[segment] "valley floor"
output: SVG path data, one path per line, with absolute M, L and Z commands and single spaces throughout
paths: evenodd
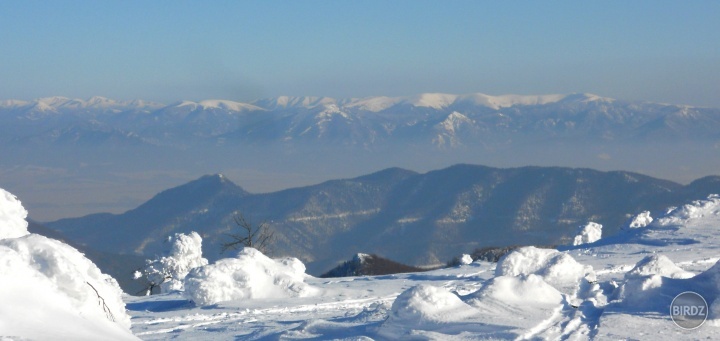
M 568 285 L 553 281 L 552 271 L 565 271 L 562 264 L 538 269 L 515 276 L 497 276 L 496 264 L 483 262 L 427 272 L 381 276 L 326 279 L 308 277 L 304 282 L 320 290 L 312 297 L 231 301 L 204 307 L 197 306 L 178 293 L 139 297 L 126 296 L 127 309 L 132 317 L 132 332 L 144 340 L 177 339 L 208 340 L 231 339 L 251 340 L 266 339 L 343 339 L 358 340 L 411 339 L 623 339 L 713 339 L 720 331 L 720 298 L 720 265 L 714 266 L 720 258 L 720 198 L 712 197 L 669 212 L 646 227 L 626 230 L 588 245 L 566 248 L 562 251 L 589 270 L 588 275 Z M 709 320 L 695 330 L 684 330 L 674 324 L 669 313 L 669 302 L 683 291 L 699 292 L 710 306 Z M 635 265 L 653 255 L 667 256 L 673 263 L 656 262 L 645 268 Z M 562 294 L 557 302 L 549 299 L 555 289 Z M 554 288 L 544 289 L 547 283 L 533 276 L 543 277 Z

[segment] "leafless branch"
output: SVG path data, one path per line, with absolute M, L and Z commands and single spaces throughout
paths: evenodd
M 91 287 L 98 297 L 99 303 L 103 308 L 104 311 L 109 319 L 114 322 L 115 318 L 110 309 L 105 302 L 104 298 L 102 297 L 94 286 L 88 282 L 84 282 Z
M 255 226 L 240 213 L 236 213 L 233 217 L 234 223 L 240 228 L 241 232 L 234 234 L 228 234 L 231 240 L 229 242 L 222 244 L 221 253 L 222 253 L 230 249 L 238 249 L 244 247 L 253 247 L 264 253 L 268 253 L 268 248 L 274 239 L 274 232 L 269 230 L 269 225 L 265 222 L 260 223 L 259 225 Z

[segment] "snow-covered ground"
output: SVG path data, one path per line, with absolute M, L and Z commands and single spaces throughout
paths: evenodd
M 720 323 L 713 319 L 720 310 L 720 300 L 713 304 L 720 291 L 720 265 L 715 265 L 720 258 L 720 198 L 713 197 L 660 213 L 651 223 L 647 211 L 619 234 L 578 246 L 567 246 L 559 251 L 525 248 L 509 254 L 497 264 L 481 262 L 428 272 L 368 277 L 324 279 L 305 276 L 303 284 L 315 290 L 311 295 L 278 298 L 244 299 L 221 302 L 208 306 L 197 306 L 180 292 L 146 297 L 126 297 L 127 307 L 132 318 L 132 331 L 142 339 L 340 339 L 362 340 L 379 339 L 615 339 L 714 339 L 720 332 Z M 711 307 L 709 320 L 696 330 L 684 330 L 674 325 L 668 313 L 672 298 L 685 291 L 694 291 L 702 295 Z
M 12 194 L 0 188 L 0 340 L 138 340 L 129 331 L 131 320 L 125 309 L 122 290 L 113 278 L 101 272 L 93 263 L 77 250 L 59 241 L 28 232 L 26 218 L 27 212 Z
M 244 249 L 235 257 L 190 270 L 180 291 L 142 297 L 122 296 L 128 315 L 116 310 L 123 303 L 114 301 L 116 284 L 104 277 L 75 250 L 59 242 L 25 233 L 24 210 L 14 197 L 2 191 L 0 215 L 0 237 L 0 340 L 47 339 L 130 339 L 124 320 L 129 314 L 132 334 L 146 340 L 184 339 L 201 340 L 311 339 L 315 340 L 476 339 L 714 339 L 720 332 L 720 211 L 720 197 L 714 196 L 663 212 L 644 213 L 629 222 L 618 235 L 597 239 L 602 230 L 596 226 L 579 229 L 578 245 L 570 245 L 553 250 L 528 247 L 515 250 L 494 263 L 478 262 L 434 271 L 394 275 L 322 279 L 305 275 L 303 264 L 293 257 L 274 260 L 253 249 Z M 678 294 L 688 291 L 698 292 L 709 303 L 709 320 L 695 330 L 685 330 L 672 323 L 669 305 Z M 98 295 L 85 289 L 88 282 L 103 290 L 107 306 L 98 305 Z M 191 252 L 200 243 L 184 243 Z M 108 317 L 107 309 L 114 310 L 114 322 Z

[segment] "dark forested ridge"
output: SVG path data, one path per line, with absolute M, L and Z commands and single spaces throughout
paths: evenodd
M 152 256 L 160 253 L 167 236 L 171 233 L 196 231 L 202 234 L 205 256 L 212 260 L 230 255 L 220 253 L 221 245 L 234 228 L 233 215 L 240 212 L 253 223 L 266 222 L 275 233 L 276 240 L 272 248 L 273 254 L 295 256 L 306 262 L 311 273 L 320 274 L 357 252 L 373 253 L 410 265 L 441 264 L 462 252 L 469 253 L 478 248 L 489 246 L 526 245 L 555 245 L 569 242 L 579 225 L 592 221 L 603 224 L 605 236 L 615 233 L 629 217 L 643 210 L 658 210 L 720 192 L 720 177 L 707 177 L 685 185 L 628 172 L 603 172 L 594 170 L 551 167 L 528 167 L 504 169 L 461 164 L 422 174 L 398 168 L 393 168 L 357 178 L 329 181 L 316 185 L 263 194 L 250 194 L 221 175 L 211 175 L 162 192 L 139 207 L 121 214 L 98 214 L 46 223 L 48 227 L 59 231 L 68 239 L 106 252 Z

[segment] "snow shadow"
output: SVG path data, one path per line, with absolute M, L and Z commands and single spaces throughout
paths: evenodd
M 141 311 L 160 312 L 187 309 L 195 307 L 195 305 L 192 301 L 186 300 L 169 300 L 165 301 L 158 301 L 140 302 L 126 303 L 126 310 L 137 311 Z

